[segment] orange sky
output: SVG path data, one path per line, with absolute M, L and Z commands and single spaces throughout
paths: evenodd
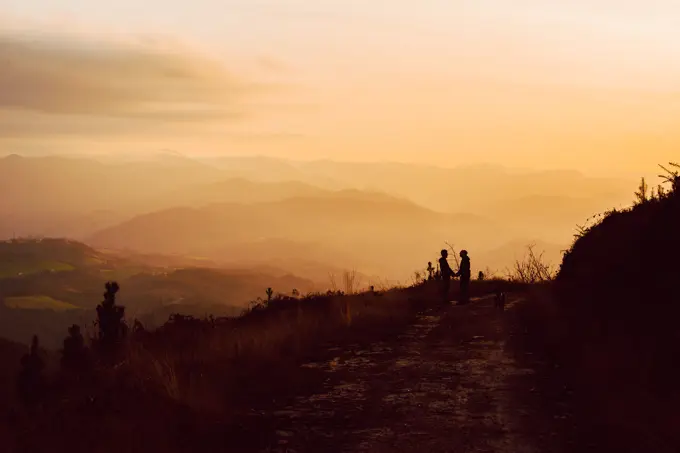
M 677 125 L 680 117 L 680 3 L 668 0 L 616 2 L 612 0 L 562 2 L 557 0 L 393 1 L 388 6 L 358 0 L 282 1 L 228 0 L 87 2 L 71 0 L 6 0 L 0 8 L 0 56 L 11 63 L 0 74 L 2 86 L 11 88 L 0 93 L 0 141 L 8 151 L 113 152 L 150 152 L 166 147 L 189 153 L 268 154 L 302 159 L 398 160 L 447 164 L 487 162 L 536 167 L 571 167 L 593 172 L 634 171 L 674 158 L 680 141 Z

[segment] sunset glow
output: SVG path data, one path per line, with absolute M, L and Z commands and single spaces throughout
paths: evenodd
M 631 171 L 671 158 L 680 140 L 676 127 L 680 112 L 680 7 L 668 0 L 617 2 L 506 0 L 392 2 L 387 6 L 357 1 L 272 1 L 106 2 L 8 0 L 1 6 L 0 52 L 9 64 L 0 76 L 6 89 L 0 96 L 0 140 L 9 152 L 47 153 L 151 152 L 168 148 L 191 154 L 263 154 L 297 159 L 390 160 L 452 165 L 485 162 L 541 168 L 578 168 L 586 172 Z

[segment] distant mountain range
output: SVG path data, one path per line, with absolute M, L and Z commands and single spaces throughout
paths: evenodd
M 385 194 L 410 201 L 440 212 L 469 212 L 493 218 L 497 207 L 530 200 L 534 197 L 559 197 L 575 204 L 582 203 L 590 209 L 602 209 L 628 201 L 635 181 L 607 178 L 591 178 L 574 171 L 514 171 L 498 166 L 481 165 L 449 169 L 429 166 L 394 163 L 351 163 L 327 161 L 296 162 L 264 157 L 226 157 L 195 160 L 174 152 L 165 152 L 146 160 L 101 162 L 93 159 L 51 156 L 30 158 L 13 155 L 0 159 L 0 214 L 8 221 L 0 223 L 0 238 L 18 234 L 42 234 L 76 236 L 80 237 L 140 214 L 177 206 L 197 206 L 212 203 L 234 202 L 239 203 L 274 201 L 292 197 L 327 196 L 336 191 L 351 189 Z M 555 204 L 548 204 L 541 209 L 542 216 L 550 218 Z
M 89 241 L 98 246 L 127 249 L 134 252 L 189 254 L 231 263 L 245 262 L 258 266 L 289 261 L 302 269 L 313 269 L 316 262 L 342 269 L 353 266 L 371 275 L 399 268 L 401 278 L 422 260 L 430 260 L 447 239 L 488 257 L 480 265 L 505 266 L 504 260 L 492 260 L 487 252 L 510 243 L 536 240 L 566 248 L 576 227 L 592 215 L 629 202 L 636 181 L 587 177 L 575 171 L 523 171 L 488 165 L 447 168 L 396 163 L 297 162 L 265 157 L 224 157 L 192 159 L 175 152 L 165 152 L 136 160 L 110 158 L 104 162 L 90 158 L 42 157 L 30 158 L 13 155 L 0 159 L 0 237 L 35 235 L 68 237 Z
M 256 257 L 265 262 L 269 255 L 280 257 L 301 258 L 311 261 L 325 261 L 346 268 L 356 268 L 365 272 L 388 276 L 410 274 L 414 265 L 427 260 L 437 253 L 443 240 L 458 238 L 472 248 L 500 246 L 504 241 L 514 237 L 512 231 L 480 216 L 434 212 L 410 202 L 387 197 L 376 197 L 350 192 L 346 194 L 323 197 L 300 197 L 270 202 L 247 204 L 214 204 L 199 208 L 173 208 L 139 216 L 93 235 L 86 241 L 98 247 L 138 250 L 148 252 L 206 256 L 212 259 L 246 259 Z M 270 240 L 268 247 L 261 247 L 261 240 Z

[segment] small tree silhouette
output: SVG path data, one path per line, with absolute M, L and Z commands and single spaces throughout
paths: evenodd
M 124 320 L 124 307 L 115 305 L 116 294 L 119 290 L 119 285 L 115 282 L 107 282 L 105 285 L 106 291 L 104 294 L 104 300 L 101 304 L 97 306 L 98 324 L 99 329 L 98 346 L 102 354 L 106 356 L 110 356 L 116 352 L 119 342 L 125 334 L 127 330 Z
M 270 286 L 266 291 L 267 299 L 268 302 L 271 302 L 273 295 L 273 290 Z
M 428 274 L 428 280 L 433 280 L 435 275 L 435 270 L 433 266 L 432 267 L 432 262 L 428 262 L 428 265 L 426 269 Z
M 82 372 L 88 366 L 88 351 L 85 345 L 84 339 L 79 326 L 75 324 L 68 329 L 69 335 L 64 341 L 61 362 L 62 369 L 72 372 Z
M 484 272 L 480 271 L 479 270 L 478 276 L 478 280 L 481 281 L 485 280 L 485 276 Z
M 648 194 L 649 188 L 646 182 L 644 177 L 642 177 L 638 190 L 634 193 L 635 197 L 635 204 L 643 204 L 649 200 Z
M 45 395 L 46 385 L 43 373 L 44 367 L 44 362 L 39 354 L 39 342 L 38 337 L 34 335 L 31 342 L 30 352 L 22 357 L 21 362 L 21 369 L 18 378 L 17 384 L 19 396 L 23 403 L 30 408 L 34 407 L 42 401 Z

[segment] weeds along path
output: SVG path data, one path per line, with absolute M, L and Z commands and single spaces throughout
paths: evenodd
M 440 311 L 428 311 L 419 316 L 417 323 L 391 343 L 375 343 L 368 349 L 331 350 L 335 358 L 329 361 L 309 363 L 304 366 L 324 369 L 326 377 L 323 391 L 296 399 L 268 415 L 268 424 L 275 432 L 270 446 L 262 451 L 279 452 L 476 452 L 512 453 L 558 451 L 551 446 L 551 432 L 538 432 L 533 421 L 540 418 L 540 412 L 530 397 L 533 390 L 531 371 L 520 368 L 505 349 L 507 318 L 518 299 L 510 300 L 505 313 L 495 311 L 491 298 L 481 298 L 466 306 L 452 306 Z

